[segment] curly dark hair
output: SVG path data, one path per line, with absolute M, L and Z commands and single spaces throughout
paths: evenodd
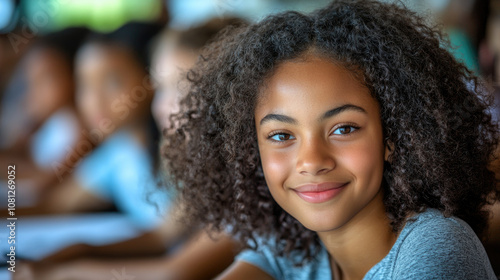
M 500 191 L 493 172 L 487 168 L 493 159 L 498 137 L 498 129 L 488 112 L 490 97 L 475 76 L 446 50 L 447 41 L 437 27 L 429 27 L 423 19 L 400 4 L 390 4 L 373 1 L 339 0 L 309 15 L 291 11 L 270 16 L 258 23 L 227 30 L 220 35 L 217 41 L 206 47 L 196 66 L 188 73 L 187 78 L 191 83 L 190 90 L 182 101 L 183 112 L 171 117 L 179 125 L 165 131 L 163 154 L 168 169 L 179 190 L 186 207 L 186 217 L 188 221 L 201 224 L 212 230 L 225 230 L 229 227 L 238 239 L 245 244 L 250 244 L 259 236 L 279 241 L 279 255 L 286 255 L 294 250 L 301 250 L 309 260 L 319 245 L 317 234 L 307 229 L 282 209 L 273 199 L 267 187 L 261 166 L 254 121 L 254 109 L 261 87 L 278 64 L 298 57 L 311 50 L 317 55 L 339 63 L 357 75 L 358 79 L 370 89 L 372 96 L 379 102 L 384 139 L 394 146 L 389 163 L 385 166 L 383 188 L 386 211 L 394 231 L 399 231 L 409 216 L 434 207 L 447 216 L 455 216 L 465 220 L 480 237 L 486 228 L 489 213 L 484 207 L 500 198 Z

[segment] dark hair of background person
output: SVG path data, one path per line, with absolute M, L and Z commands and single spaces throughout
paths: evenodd
M 471 12 L 470 19 L 468 26 L 470 27 L 468 31 L 472 39 L 475 49 L 479 50 L 481 42 L 485 39 L 486 35 L 486 29 L 487 25 L 491 12 L 491 3 L 490 5 L 491 0 L 475 0 Z
M 149 71 L 150 61 L 149 55 L 151 48 L 151 43 L 155 36 L 161 31 L 164 26 L 156 23 L 138 22 L 130 22 L 113 31 L 107 33 L 95 32 L 91 33 L 86 40 L 86 43 L 102 43 L 121 46 L 130 50 L 147 72 Z
M 478 90 L 479 82 L 473 74 L 442 47 L 447 41 L 437 28 L 427 26 L 425 20 L 399 4 L 390 4 L 373 1 L 359 1 L 339 0 L 309 15 L 296 12 L 286 12 L 271 16 L 258 23 L 224 32 L 216 42 L 205 49 L 202 58 L 186 77 L 191 83 L 190 91 L 182 101 L 181 113 L 175 116 L 180 127 L 172 127 L 165 135 L 163 154 L 167 167 L 186 205 L 185 222 L 198 223 L 212 230 L 231 230 L 242 243 L 251 245 L 257 236 L 278 241 L 280 256 L 299 249 L 309 261 L 320 246 L 317 234 L 307 229 L 282 209 L 273 199 L 267 187 L 261 166 L 254 122 L 254 110 L 259 91 L 276 66 L 309 51 L 345 67 L 367 86 L 379 103 L 385 142 L 394 144 L 394 150 L 385 168 L 382 186 L 387 214 L 395 231 L 399 231 L 411 214 L 423 212 L 428 208 L 437 208 L 447 216 L 455 216 L 467 222 L 480 238 L 487 227 L 488 212 L 483 207 L 500 198 L 500 191 L 493 172 L 488 169 L 498 142 L 498 131 L 487 110 L 490 100 L 486 93 Z
M 47 48 L 54 49 L 64 55 L 66 59 L 70 62 L 72 66 L 71 69 L 73 69 L 73 61 L 76 53 L 85 38 L 89 33 L 88 29 L 84 27 L 71 27 L 62 30 L 47 34 L 38 38 L 31 47 L 31 49 L 40 49 Z

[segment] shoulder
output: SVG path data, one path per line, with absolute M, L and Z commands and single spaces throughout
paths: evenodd
M 259 243 L 258 249 L 255 250 L 249 249 L 242 252 L 235 258 L 239 261 L 250 264 L 258 268 L 263 271 L 274 279 L 298 280 L 307 279 L 315 280 L 316 279 L 331 279 L 331 274 L 327 252 L 322 247 L 314 259 L 310 262 L 304 263 L 300 266 L 294 265 L 301 259 L 299 254 L 292 254 L 288 257 L 280 257 L 276 255 L 275 245 L 264 243 Z
M 132 136 L 123 131 L 118 131 L 105 140 L 85 158 L 81 162 L 76 171 L 76 175 L 79 181 L 83 182 L 84 185 L 93 184 L 95 180 L 101 181 L 106 180 L 108 185 L 111 181 L 119 180 L 133 184 L 140 178 L 149 178 L 152 169 L 151 165 L 151 161 L 146 151 L 131 139 Z
M 219 280 L 244 280 L 248 279 L 249 280 L 253 279 L 270 280 L 276 280 L 276 279 L 258 267 L 252 264 L 242 261 L 235 262 L 225 271 L 216 279 Z
M 63 130 L 67 133 L 77 133 L 80 126 L 77 115 L 75 111 L 67 107 L 63 107 L 55 112 L 46 120 L 42 126 L 44 128 L 50 127 L 51 130 L 60 129 L 56 132 Z
M 113 166 L 134 165 L 143 165 L 145 161 L 149 161 L 148 154 L 145 148 L 141 146 L 134 140 L 132 135 L 126 131 L 117 131 L 111 135 L 100 144 L 85 160 L 92 161 L 97 165 L 108 166 L 111 161 Z
M 396 279 L 423 279 L 429 276 L 446 279 L 491 279 L 488 277 L 494 277 L 492 269 L 485 251 L 480 241 L 471 228 L 463 221 L 455 217 L 444 217 L 438 210 L 430 209 L 410 220 L 402 231 L 394 247 L 394 269 L 393 274 Z
M 479 252 L 483 248 L 480 241 L 474 232 L 467 223 L 460 219 L 455 217 L 446 217 L 439 211 L 434 209 L 430 209 L 425 212 L 421 213 L 410 219 L 405 227 L 402 231 L 399 238 L 401 242 L 400 247 L 400 254 L 411 248 L 412 250 L 421 251 L 432 248 L 434 249 L 429 253 L 437 255 L 450 251 L 453 252 L 460 252 L 464 251 L 471 252 Z

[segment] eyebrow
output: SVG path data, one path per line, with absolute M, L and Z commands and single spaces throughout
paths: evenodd
M 341 113 L 342 112 L 350 110 L 356 111 L 367 114 L 366 110 L 361 107 L 351 104 L 346 104 L 341 106 L 340 106 L 330 110 L 324 113 L 322 117 L 319 119 L 322 121 L 328 118 L 332 117 Z
M 338 107 L 332 109 L 326 112 L 320 117 L 320 121 L 330 118 L 341 113 L 345 111 L 350 111 L 348 110 L 356 111 L 367 114 L 366 110 L 361 107 L 351 104 L 345 104 Z M 275 121 L 291 124 L 297 124 L 297 120 L 291 117 L 285 115 L 277 114 L 269 114 L 264 117 L 263 117 L 260 122 L 260 126 L 267 122 L 274 120 Z
M 260 124 L 261 125 L 272 120 L 280 122 L 292 124 L 296 124 L 297 122 L 296 120 L 288 116 L 279 114 L 269 114 L 265 116 L 265 117 L 261 119 Z

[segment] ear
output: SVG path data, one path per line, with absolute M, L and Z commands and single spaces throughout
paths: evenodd
M 392 141 L 388 140 L 387 139 L 385 147 L 384 160 L 390 163 L 391 162 L 390 157 L 392 154 L 394 150 L 394 143 Z

